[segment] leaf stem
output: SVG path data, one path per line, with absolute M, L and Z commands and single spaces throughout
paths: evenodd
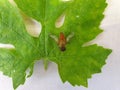
M 44 69 L 47 70 L 48 68 L 48 63 L 49 63 L 47 59 L 44 59 L 43 64 L 44 62 Z

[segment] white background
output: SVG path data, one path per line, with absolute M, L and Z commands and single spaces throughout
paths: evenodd
M 63 84 L 59 77 L 57 69 L 57 65 L 51 62 L 47 71 L 45 71 L 43 67 L 42 61 L 37 62 L 34 69 L 34 72 L 31 78 L 28 78 L 23 86 L 18 86 L 20 87 L 16 90 L 120 90 L 120 39 L 119 41 L 120 37 L 120 0 L 108 0 L 107 2 L 109 3 L 108 7 L 105 12 L 106 17 L 105 18 L 102 23 L 101 28 L 105 29 L 104 30 L 104 32 L 98 36 L 96 40 L 94 40 L 94 42 L 105 47 L 110 48 L 114 51 L 112 53 L 109 57 L 107 61 L 107 63 L 102 69 L 102 73 L 93 75 L 93 77 L 92 78 L 88 80 L 88 88 L 87 88 L 80 86 L 73 87 L 68 83 Z M 1 74 L 3 73 L 0 73 L 0 90 L 13 90 L 12 85 L 12 79 L 8 77 Z

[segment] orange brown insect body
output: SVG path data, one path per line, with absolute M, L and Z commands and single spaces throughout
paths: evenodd
M 61 51 L 65 51 L 66 49 L 66 45 L 74 35 L 73 31 L 72 33 L 71 33 L 66 37 L 63 32 L 60 32 L 59 39 L 57 36 L 50 34 L 50 37 L 55 40 L 55 41 L 58 45 Z
M 66 50 L 66 46 L 65 48 L 67 42 L 66 39 L 65 35 L 61 32 L 58 40 L 58 46 L 59 46 L 61 51 L 65 51 Z

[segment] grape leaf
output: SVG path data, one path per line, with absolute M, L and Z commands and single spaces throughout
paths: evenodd
M 27 34 L 27 33 L 20 14 L 18 10 L 14 7 L 6 0 L 2 0 L 1 2 L 0 0 L 0 42 L 3 43 L 7 44 L 9 43 L 14 45 L 15 47 L 15 49 L 9 50 L 4 49 L 0 49 L 0 70 L 3 71 L 4 74 L 9 76 L 12 77 L 13 81 L 14 87 L 15 88 L 19 85 L 24 83 L 26 75 L 25 71 L 32 65 L 33 61 L 40 58 L 41 54 L 40 50 L 39 52 L 36 45 L 35 38 L 33 38 Z
M 16 3 L 18 7 L 12 5 L 7 1 L 9 0 L 3 0 L 1 1 L 0 2 L 0 43 L 11 44 L 15 46 L 15 49 L 9 49 L 1 48 L 0 51 L 0 70 L 6 75 L 12 77 L 14 90 L 15 89 L 21 84 L 24 84 L 27 75 L 26 74 L 26 70 L 30 68 L 31 69 L 29 77 L 30 75 L 31 77 L 34 63 L 36 60 L 43 59 L 46 61 L 51 60 L 49 61 L 55 62 L 58 66 L 59 73 L 61 78 L 63 82 L 67 81 L 73 85 L 82 85 L 87 87 L 87 79 L 92 77 L 90 75 L 101 72 L 101 67 L 104 65 L 108 55 L 111 53 L 111 49 L 106 49 L 102 47 L 95 44 L 93 45 L 84 46 L 85 43 L 88 42 L 93 39 L 99 34 L 103 31 L 99 28 L 100 23 L 103 18 L 104 17 L 103 12 L 106 6 L 105 0 L 69 0 L 71 1 L 53 0 L 14 0 Z M 26 30 L 22 15 L 21 14 L 20 10 L 24 13 L 30 17 L 35 19 L 42 24 L 42 30 L 38 38 L 33 37 L 28 34 Z M 61 51 L 55 41 L 51 38 L 50 39 L 50 34 L 54 35 L 59 36 L 60 32 L 62 32 L 67 36 L 72 32 L 74 32 L 74 35 L 72 39 L 67 43 L 65 52 Z M 65 14 L 65 19 L 64 23 L 62 27 L 58 28 L 55 27 L 55 24 L 56 20 L 63 14 Z

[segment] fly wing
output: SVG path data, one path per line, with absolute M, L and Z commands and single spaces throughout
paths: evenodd
M 58 43 L 58 37 L 55 35 L 50 34 L 49 36 L 57 43 Z
M 74 32 L 70 33 L 67 37 L 66 40 L 68 43 L 73 36 L 74 36 Z

